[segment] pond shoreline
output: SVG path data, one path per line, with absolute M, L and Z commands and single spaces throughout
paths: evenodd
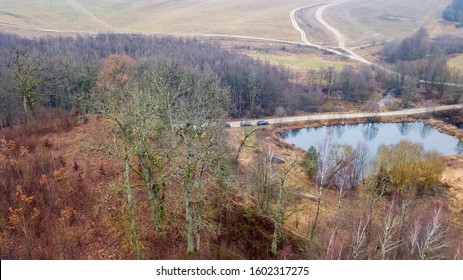
M 431 126 L 441 133 L 454 137 L 463 142 L 463 131 L 462 131 L 453 125 L 432 118 L 420 116 L 389 116 L 387 117 L 373 117 L 367 118 L 345 119 L 310 121 L 296 123 L 287 125 L 285 124 L 275 125 L 272 130 L 273 140 L 277 146 L 287 148 L 293 150 L 299 150 L 305 152 L 305 150 L 297 145 L 288 143 L 283 139 L 279 138 L 278 135 L 284 132 L 296 129 L 313 128 L 318 128 L 327 126 L 342 125 L 351 125 L 373 123 L 390 123 L 413 122 L 421 122 Z M 452 156 L 445 156 L 447 157 L 453 157 Z

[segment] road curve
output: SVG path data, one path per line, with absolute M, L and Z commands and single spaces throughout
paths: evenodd
M 335 1 L 324 5 L 317 9 L 314 15 L 315 19 L 327 29 L 332 33 L 333 33 L 338 43 L 338 48 L 345 50 L 346 49 L 345 40 L 344 36 L 335 28 L 330 25 L 323 19 L 322 15 L 325 9 L 326 8 L 343 2 L 346 0 L 342 0 L 340 1 Z
M 296 8 L 290 11 L 290 17 L 293 27 L 300 33 L 302 42 L 303 42 L 307 45 L 318 48 L 322 47 L 320 45 L 314 44 L 310 42 L 307 40 L 307 36 L 304 30 L 300 27 L 298 23 L 297 24 L 296 14 L 299 10 L 321 6 L 326 5 L 324 4 L 316 4 L 312 5 L 308 5 Z
M 302 6 L 297 8 L 290 11 L 290 18 L 293 26 L 301 35 L 301 39 L 307 46 L 313 47 L 339 55 L 361 62 L 368 65 L 373 65 L 373 63 L 362 57 L 353 52 L 352 50 L 347 48 L 345 44 L 345 39 L 343 35 L 335 28 L 329 24 L 324 20 L 322 15 L 326 7 L 337 5 L 347 0 L 336 0 L 328 3 L 321 4 Z M 341 49 L 344 52 L 341 52 L 331 48 L 327 48 L 320 45 L 314 44 L 307 40 L 307 36 L 304 30 L 298 25 L 296 18 L 296 12 L 300 10 L 314 7 L 319 7 L 315 12 L 314 16 L 317 21 L 330 32 L 333 33 L 338 44 L 337 48 Z
M 377 117 L 394 116 L 402 116 L 415 115 L 434 112 L 451 110 L 463 108 L 463 104 L 457 104 L 453 105 L 448 105 L 431 107 L 427 107 L 408 109 L 394 111 L 382 112 L 373 112 L 351 113 L 339 113 L 317 114 L 276 118 L 264 119 L 271 124 L 286 123 L 301 122 L 305 121 L 326 120 L 350 119 L 357 118 Z M 240 121 L 233 121 L 229 122 L 231 127 L 240 127 Z M 254 120 L 250 122 L 254 125 L 256 125 L 256 121 Z

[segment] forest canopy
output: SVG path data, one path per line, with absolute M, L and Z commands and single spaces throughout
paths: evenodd
M 253 117 L 272 114 L 277 106 L 284 106 L 288 101 L 287 95 L 301 93 L 303 89 L 290 82 L 292 73 L 284 69 L 242 55 L 230 53 L 216 44 L 200 42 L 196 39 L 177 38 L 166 36 L 147 36 L 131 34 L 101 34 L 94 36 L 60 37 L 46 37 L 38 39 L 28 39 L 10 34 L 0 34 L 0 81 L 4 86 L 0 90 L 0 98 L 2 106 L 0 119 L 4 126 L 24 113 L 31 112 L 34 108 L 43 106 L 63 108 L 68 110 L 74 108 L 82 109 L 83 103 L 95 88 L 100 68 L 107 57 L 114 54 L 123 54 L 136 61 L 146 60 L 153 65 L 166 62 L 177 64 L 182 68 L 195 69 L 204 74 L 213 74 L 222 88 L 229 90 L 229 105 L 228 112 L 230 117 Z

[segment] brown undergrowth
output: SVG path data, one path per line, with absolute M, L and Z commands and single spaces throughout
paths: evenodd
M 78 113 L 72 115 L 63 114 L 57 117 L 38 120 L 33 123 L 0 130 L 0 229 L 0 259 L 135 259 L 127 212 L 126 196 L 123 190 L 123 170 L 118 160 L 94 151 L 97 144 L 112 141 L 109 132 L 111 128 L 104 120 L 93 117 L 85 117 Z M 143 187 L 134 187 L 133 194 L 136 200 L 136 217 L 144 259 L 264 259 L 275 258 L 269 253 L 273 229 L 272 222 L 247 203 L 243 195 L 235 190 L 226 190 L 227 195 L 219 194 L 217 188 L 209 188 L 208 195 L 214 198 L 207 214 L 209 228 L 202 237 L 202 250 L 195 255 L 187 255 L 184 232 L 184 209 L 182 189 L 179 182 L 174 179 L 169 182 L 169 204 L 166 208 L 166 215 L 163 231 L 156 231 L 149 214 L 149 205 Z M 288 233 L 283 233 L 280 258 L 297 258 L 299 252 L 296 245 L 299 241 Z

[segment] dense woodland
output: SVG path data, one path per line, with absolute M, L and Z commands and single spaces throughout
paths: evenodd
M 97 82 L 97 74 L 105 58 L 112 54 L 124 54 L 144 64 L 156 65 L 160 63 L 169 62 L 181 68 L 193 68 L 202 73 L 213 73 L 223 89 L 229 90 L 230 105 L 228 109 L 230 117 L 251 117 L 272 114 L 277 106 L 287 106 L 288 100 L 305 94 L 304 89 L 289 82 L 292 73 L 240 55 L 235 55 L 221 49 L 217 45 L 201 43 L 194 39 L 181 39 L 169 37 L 150 37 L 139 35 L 119 35 L 103 34 L 92 37 L 79 37 L 74 38 L 50 37 L 31 40 L 7 34 L 0 34 L 1 69 L 0 77 L 4 86 L 0 91 L 2 119 L 4 123 L 17 117 L 18 107 L 30 110 L 34 107 L 47 106 L 69 109 L 74 108 L 85 109 L 84 102 L 94 89 Z
M 165 36 L 157 36 L 103 34 L 83 37 L 47 37 L 36 39 L 28 39 L 9 34 L 0 34 L 0 80 L 4 86 L 0 90 L 0 120 L 3 126 L 27 120 L 35 110 L 44 107 L 62 108 L 66 110 L 76 109 L 88 112 L 89 98 L 95 91 L 98 80 L 98 73 L 107 57 L 114 54 L 125 55 L 136 61 L 139 67 L 149 68 L 161 64 L 172 64 L 172 75 L 179 69 L 194 69 L 200 73 L 213 75 L 221 88 L 228 91 L 227 104 L 227 117 L 238 118 L 291 114 L 301 112 L 332 111 L 331 100 L 345 100 L 355 102 L 365 102 L 371 100 L 375 92 L 385 92 L 387 88 L 398 87 L 401 91 L 414 93 L 405 94 L 407 102 L 415 98 L 422 89 L 416 86 L 420 78 L 431 82 L 424 85 L 428 98 L 442 98 L 447 90 L 444 83 L 461 80 L 461 73 L 447 68 L 445 56 L 454 53 L 461 53 L 463 49 L 463 41 L 459 38 L 444 36 L 431 40 L 424 28 L 411 37 L 400 41 L 389 43 L 384 49 L 383 59 L 389 63 L 394 63 L 395 70 L 404 76 L 396 76 L 364 66 L 359 69 L 347 66 L 339 70 L 332 68 L 316 71 L 310 70 L 302 81 L 296 81 L 297 74 L 290 70 L 272 65 L 221 49 L 217 44 L 200 42 L 196 39 L 182 39 Z M 450 90 L 445 102 L 457 102 L 458 98 Z M 136 79 L 143 79 L 137 75 Z
M 296 84 L 290 71 L 221 50 L 219 46 L 186 39 L 104 34 L 94 37 L 25 39 L 12 35 L 1 35 L 1 110 L 4 126 L 0 140 L 0 257 L 16 259 L 307 259 L 426 259 L 461 258 L 461 224 L 458 218 L 450 216 L 439 180 L 444 167 L 440 154 L 424 151 L 422 146 L 407 142 L 381 147 L 378 156 L 368 156 L 364 147 L 339 146 L 327 138 L 322 147 L 309 149 L 301 163 L 296 159 L 277 165 L 271 159 L 273 147 L 286 147 L 281 142 L 265 142 L 274 137 L 267 129 L 249 128 L 233 131 L 224 127 L 223 120 L 231 117 L 256 116 L 301 110 L 310 111 L 322 110 L 330 100 L 367 101 L 386 79 L 369 67 L 310 71 L 305 82 Z M 431 95 L 437 94 L 435 88 L 430 88 Z M 369 128 L 374 133 L 374 121 Z

